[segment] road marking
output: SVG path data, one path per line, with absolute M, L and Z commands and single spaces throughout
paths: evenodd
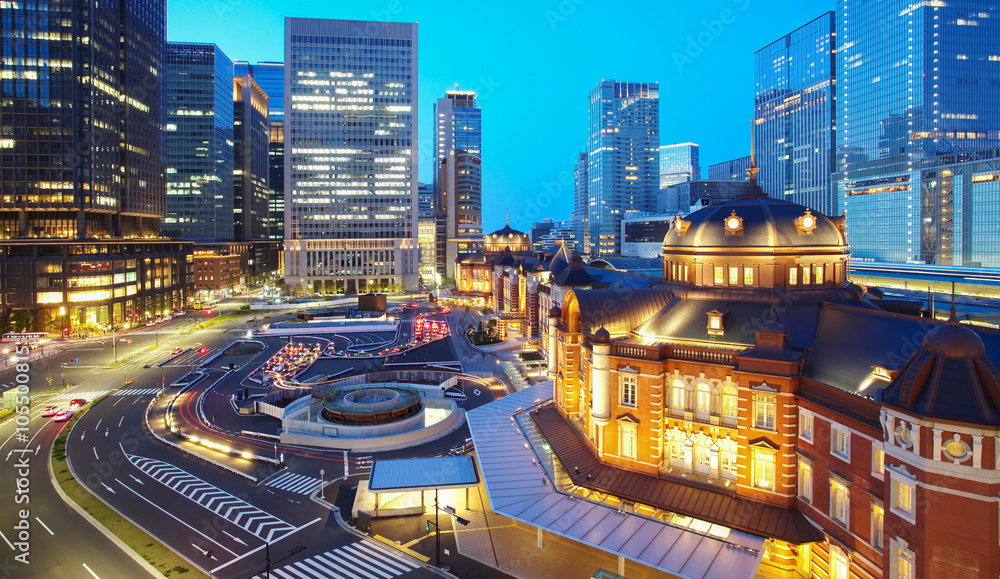
M 96 450 L 96 447 L 93 448 L 93 454 L 94 452 L 95 459 L 100 460 L 98 454 Z
M 36 516 L 35 518 L 41 525 L 50 535 L 54 536 L 54 532 L 38 517 Z
M 90 569 L 88 565 L 84 563 L 83 566 L 95 579 L 100 579 L 100 578 L 94 571 Z
M 121 401 L 125 399 L 120 397 L 119 398 L 113 405 L 113 406 L 117 406 L 117 404 L 121 402 Z
M 102 417 L 98 422 L 95 427 L 95 430 L 99 430 L 99 427 L 103 419 Z
M 144 486 L 144 484 L 141 480 L 130 474 L 129 475 L 130 477 L 138 483 Z
M 245 542 L 231 534 L 223 530 L 222 532 L 230 537 L 235 541 L 245 546 L 248 546 Z
M 12 550 L 14 550 L 14 546 L 12 544 L 3 533 L 4 532 L 0 531 L 0 535 L 3 539 L 8 545 L 11 549 Z
M 219 544 L 190 525 L 172 514 L 129 487 L 116 478 L 115 481 L 117 482 L 140 498 L 145 501 L 200 535 L 206 539 L 210 543 L 217 544 L 221 548 L 236 556 L 236 553 Z M 263 544 L 260 548 L 264 548 Z
M 265 548 L 266 544 L 263 544 L 258 547 L 218 567 L 211 569 L 211 573 L 216 574 L 221 570 Z M 295 533 L 312 525 L 322 520 L 322 518 L 317 518 L 297 528 L 293 529 L 284 535 L 270 541 L 270 543 L 276 543 L 290 536 Z
M 104 483 L 102 481 L 101 486 L 102 486 L 114 494 L 118 494 L 116 492 Z
M 122 426 L 122 422 L 123 422 L 124 417 L 123 415 L 120 419 L 119 425 L 117 426 L 121 427 Z

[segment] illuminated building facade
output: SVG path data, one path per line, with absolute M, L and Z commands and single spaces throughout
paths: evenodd
M 166 133 L 167 157 L 167 215 L 163 221 L 163 235 L 198 241 L 231 241 L 234 237 L 234 201 L 233 197 L 234 137 L 233 63 L 215 44 L 169 42 L 167 46 L 167 110 Z
M 706 175 L 705 179 L 717 181 L 724 180 L 743 181 L 748 180 L 747 168 L 748 170 L 751 164 L 750 155 L 714 164 L 707 167 Z
M 581 152 L 574 166 L 574 205 L 572 218 L 577 244 L 576 249 L 582 253 L 588 252 L 590 246 L 589 241 L 589 199 L 588 160 L 587 152 Z
M 771 198 L 759 191 L 679 218 L 662 243 L 662 279 L 642 287 L 572 288 L 548 314 L 548 372 L 554 384 L 553 401 L 533 411 L 531 420 L 555 456 L 554 472 L 566 474 L 566 492 L 589 496 L 647 521 L 724 540 L 745 533 L 762 538 L 755 577 L 900 577 L 915 579 L 950 576 L 991 577 L 1000 572 L 998 493 L 1000 489 L 1000 374 L 992 361 L 1000 358 L 1000 332 L 982 329 L 935 321 L 920 315 L 920 305 L 882 299 L 881 291 L 849 283 L 846 277 L 849 258 L 844 217 L 831 218 L 803 206 Z
M 268 97 L 251 76 L 234 77 L 233 85 L 234 103 L 234 235 L 235 241 L 266 240 L 268 236 L 268 206 L 269 186 L 268 147 L 270 135 L 268 115 Z
M 373 286 L 399 284 L 407 290 L 417 290 L 418 273 L 417 206 L 417 73 L 418 51 L 417 24 L 293 18 L 285 18 L 285 159 L 285 283 L 292 292 L 362 292 Z
M 701 174 L 699 155 L 699 145 L 689 142 L 660 146 L 659 173 L 660 177 L 659 184 L 660 189 L 684 182 L 700 180 Z
M 160 221 L 167 209 L 164 154 L 165 5 L 134 1 L 85 5 L 46 1 L 30 3 L 5 2 L 0 7 L 5 57 L 19 57 L 17 66 L 5 64 L 0 80 L 0 225 L 0 312 L 7 317 L 20 310 L 30 312 L 36 330 L 58 332 L 67 327 L 74 333 L 120 326 L 184 306 L 189 285 L 189 245 L 159 239 Z
M 755 113 L 756 121 L 755 140 L 757 165 L 761 168 L 761 187 L 768 195 L 803 205 L 825 213 L 835 213 L 836 208 L 830 176 L 834 169 L 835 127 L 835 17 L 833 12 L 828 12 L 761 49 L 755 53 Z
M 591 91 L 589 100 L 588 183 L 588 202 L 589 252 L 591 256 L 616 255 L 621 251 L 620 224 L 625 212 L 655 213 L 659 183 L 659 96 L 657 83 L 637 83 L 603 80 Z
M 445 277 L 453 277 L 455 259 L 459 254 L 472 253 L 482 248 L 482 127 L 481 108 L 476 105 L 476 93 L 472 91 L 453 90 L 446 92 L 446 97 L 437 100 L 434 107 L 435 130 L 435 172 L 434 186 L 435 196 L 434 209 L 437 222 L 437 252 L 438 274 Z
M 925 160 L 937 155 L 968 152 L 1000 147 L 1000 100 L 995 98 L 1000 68 L 996 39 L 1000 36 L 1000 6 L 991 1 L 937 2 L 839 0 L 837 24 L 837 193 L 850 215 L 852 250 L 857 257 L 882 261 L 956 264 L 954 241 L 969 232 L 956 231 L 950 189 L 924 183 Z

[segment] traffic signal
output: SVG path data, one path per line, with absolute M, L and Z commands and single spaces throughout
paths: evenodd
M 200 348 L 199 350 L 199 354 L 205 354 L 207 351 L 207 349 L 205 348 Z
M 425 532 L 429 532 L 430 527 L 430 523 L 429 521 L 425 521 Z
M 63 333 L 65 334 L 70 332 L 70 328 L 68 327 L 64 327 L 63 329 Z
M 206 311 L 206 315 L 210 316 L 212 312 L 211 309 L 207 309 Z

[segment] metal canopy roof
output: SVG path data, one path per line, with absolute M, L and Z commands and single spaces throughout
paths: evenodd
M 726 540 L 679 527 L 663 521 L 624 511 L 607 504 L 564 493 L 555 488 L 540 459 L 528 442 L 538 433 L 523 433 L 514 415 L 552 397 L 552 385 L 548 382 L 539 384 L 470 411 L 467 417 L 482 471 L 491 508 L 494 512 L 570 539 L 678 576 L 693 579 L 733 579 L 754 577 L 763 555 L 764 538 L 734 530 L 730 531 Z
M 375 461 L 372 466 L 369 481 L 369 491 L 375 493 L 428 489 L 464 488 L 477 486 L 480 482 L 473 455 L 460 456 L 436 457 Z

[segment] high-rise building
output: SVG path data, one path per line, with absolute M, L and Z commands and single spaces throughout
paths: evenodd
M 714 164 L 708 166 L 705 179 L 710 180 L 726 180 L 743 181 L 750 180 L 747 172 L 751 164 L 750 155 Z
M 437 272 L 436 229 L 436 220 L 434 214 L 434 199 L 435 195 L 433 184 L 427 183 L 418 183 L 418 238 L 420 258 L 419 273 L 423 284 L 432 285 L 440 282 L 440 276 Z
M 251 76 L 234 77 L 234 239 L 238 241 L 265 240 L 268 236 L 268 207 L 269 187 L 268 149 L 270 134 L 268 115 L 268 97 Z
M 584 151 L 580 153 L 577 161 L 574 166 L 574 207 L 572 217 L 577 250 L 585 254 L 589 249 L 589 203 L 587 161 L 588 154 Z
M 418 183 L 418 218 L 433 218 L 434 214 L 434 190 L 432 184 L 424 183 Z
M 233 63 L 215 44 L 170 42 L 167 46 L 167 110 L 166 131 L 167 153 L 167 215 L 163 221 L 163 234 L 198 241 L 231 241 L 234 237 L 234 203 L 233 196 L 234 138 Z
M 634 83 L 603 80 L 590 92 L 588 157 L 590 254 L 595 257 L 603 255 L 614 255 L 620 252 L 620 221 L 626 212 L 633 211 L 651 213 L 655 211 L 657 194 L 659 190 L 659 104 L 657 83 Z
M 954 259 L 956 238 L 965 233 L 956 229 L 953 189 L 935 186 L 941 175 L 926 172 L 931 181 L 924 183 L 923 160 L 937 155 L 1000 147 L 1000 57 L 996 39 L 1000 38 L 1000 5 L 993 1 L 931 2 L 839 0 L 837 23 L 838 67 L 837 124 L 837 194 L 849 214 L 848 229 L 853 256 L 863 259 L 951 264 Z
M 756 82 L 755 105 L 756 128 L 755 133 L 756 163 L 760 170 L 760 186 L 770 196 L 795 202 L 825 213 L 834 213 L 836 208 L 830 177 L 834 167 L 835 129 L 835 17 L 833 12 L 828 12 L 754 53 Z
M 552 229 L 556 226 L 556 222 L 551 218 L 546 218 L 539 222 L 532 223 L 529 229 L 529 235 L 531 243 L 531 250 L 536 253 L 543 252 L 543 237 L 552 231 Z
M 699 160 L 699 145 L 688 142 L 660 146 L 659 188 L 663 189 L 682 182 L 699 180 L 701 176 Z
M 397 284 L 416 291 L 418 276 L 417 204 L 417 155 L 418 55 L 417 24 L 294 18 L 285 18 L 284 162 L 285 166 L 285 280 L 292 292 L 341 291 L 352 293 Z
M 454 278 L 455 258 L 462 253 L 470 253 L 482 248 L 482 137 L 481 108 L 476 105 L 476 92 L 456 90 L 446 92 L 445 98 L 438 99 L 434 106 L 435 130 L 435 215 L 437 219 L 437 252 L 438 274 Z
M 0 296 L 0 315 L 20 328 L 74 334 L 134 324 L 184 306 L 191 280 L 189 244 L 159 238 L 160 221 L 167 207 L 164 156 L 165 5 L 161 2 L 68 3 L 45 0 L 31 3 L 5 2 L 0 5 L 4 60 L 0 77 Z

